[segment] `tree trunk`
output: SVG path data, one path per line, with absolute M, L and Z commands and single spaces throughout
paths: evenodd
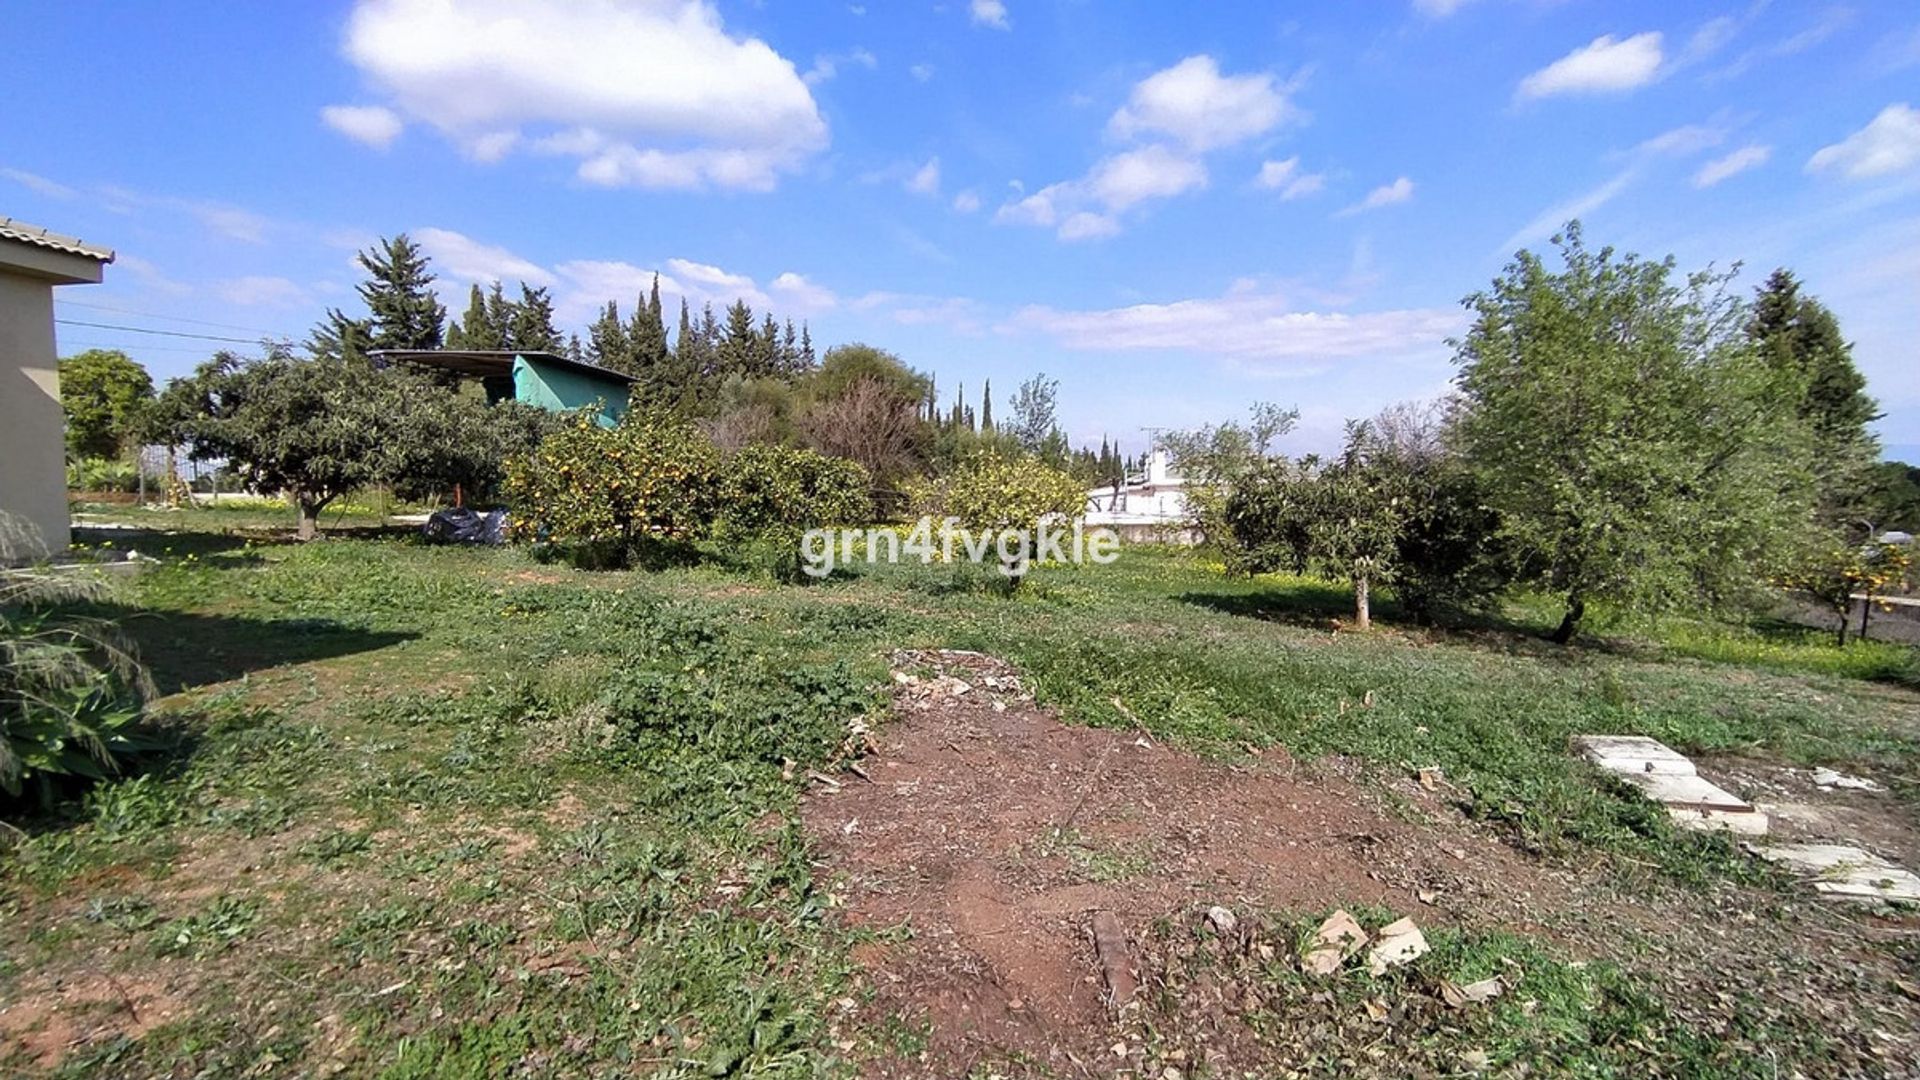
M 1576 635 L 1585 610 L 1584 599 L 1575 593 L 1569 596 L 1567 609 L 1562 621 L 1550 637 L 1554 643 L 1564 645 L 1570 643 Z
M 1850 612 L 1850 606 L 1842 606 L 1840 610 L 1836 630 L 1836 643 L 1838 647 L 1845 647 L 1847 643 L 1847 635 Z
M 306 500 L 297 500 L 299 511 L 299 521 L 297 533 L 297 538 L 303 541 L 314 539 L 317 534 L 317 516 L 321 507 Z
M 1861 602 L 1862 610 L 1858 629 L 1856 635 L 1857 640 L 1866 640 L 1868 635 L 1868 629 L 1870 614 L 1872 606 L 1872 592 L 1867 592 Z
M 1368 577 L 1360 576 L 1354 580 L 1356 624 L 1359 630 L 1364 631 L 1371 630 L 1370 598 L 1370 582 Z

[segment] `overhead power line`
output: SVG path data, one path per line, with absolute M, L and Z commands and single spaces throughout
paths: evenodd
M 54 321 L 58 324 L 179 338 L 185 338 L 251 345 L 259 344 L 260 338 L 241 338 L 221 336 L 85 321 L 56 318 Z
M 60 298 L 55 299 L 59 305 L 179 323 L 261 334 L 267 336 L 276 336 L 274 332 L 256 327 L 202 320 L 179 316 L 148 312 L 114 306 Z

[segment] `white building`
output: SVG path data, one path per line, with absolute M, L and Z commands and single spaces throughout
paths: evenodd
M 0 509 L 33 531 L 28 544 L 51 554 L 69 547 L 69 524 L 65 482 L 64 415 L 59 395 L 53 295 L 56 286 L 101 282 L 104 265 L 113 261 L 113 252 L 7 218 L 0 218 Z
M 1112 527 L 1128 540 L 1156 540 L 1164 542 L 1192 543 L 1196 539 L 1188 525 L 1187 480 L 1173 474 L 1169 454 L 1157 448 L 1149 454 L 1145 473 L 1127 475 L 1122 481 L 1092 489 L 1087 494 L 1086 525 Z

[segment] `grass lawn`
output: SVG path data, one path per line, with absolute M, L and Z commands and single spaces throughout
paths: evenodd
M 1444 771 L 1464 828 L 1496 836 L 1550 872 L 1603 877 L 1629 898 L 1755 896 L 1759 920 L 1794 895 L 1726 840 L 1676 832 L 1646 806 L 1599 782 L 1566 752 L 1570 734 L 1647 733 L 1686 753 L 1796 766 L 1822 764 L 1883 779 L 1891 817 L 1920 828 L 1920 705 L 1912 649 L 1869 642 L 1838 651 L 1816 630 L 1617 620 L 1591 645 L 1562 650 L 1536 637 L 1555 613 L 1527 603 L 1472 631 L 1439 634 L 1386 623 L 1365 637 L 1338 629 L 1349 595 L 1315 580 L 1233 578 L 1189 553 L 1130 548 L 1114 567 L 1042 568 L 1010 599 L 969 568 L 888 566 L 801 588 L 717 565 L 644 573 L 589 573 L 533 561 L 525 552 L 434 549 L 391 538 L 276 544 L 224 533 L 226 511 L 171 514 L 165 524 L 204 533 L 83 535 L 161 558 L 111 605 L 152 665 L 179 748 L 151 772 L 100 787 L 71 809 L 30 818 L 0 867 L 0 1070 L 9 1075 L 831 1075 L 854 1072 L 876 1054 L 912 1054 L 915 1018 L 879 1025 L 860 1018 L 859 946 L 796 812 L 807 770 L 841 758 L 853 719 L 885 716 L 889 654 L 897 648 L 970 648 L 1007 659 L 1068 723 L 1144 728 L 1157 740 L 1217 757 L 1278 745 L 1300 759 L 1339 761 L 1386 788 L 1423 766 Z M 1582 950 L 1544 921 L 1540 938 L 1464 918 L 1437 943 L 1462 971 L 1525 962 L 1534 995 L 1473 1020 L 1416 1013 L 1408 1028 L 1424 1062 L 1549 1060 L 1586 1074 L 1819 1072 L 1835 1034 L 1817 1007 L 1792 1002 L 1755 1011 L 1751 1031 L 1714 1029 L 1629 950 Z M 1331 1009 L 1287 973 L 1254 971 L 1268 1008 Z M 1319 1045 L 1295 1060 L 1311 1072 L 1394 1072 L 1393 1060 L 1356 1065 Z M 1320 912 L 1271 912 L 1273 940 L 1289 941 Z M 1173 925 L 1159 930 L 1168 967 L 1196 963 Z M 1920 953 L 1889 935 L 1888 959 L 1920 981 Z

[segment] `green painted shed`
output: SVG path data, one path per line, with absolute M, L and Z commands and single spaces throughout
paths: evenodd
M 530 351 L 432 350 L 378 350 L 371 354 L 377 361 L 409 363 L 475 379 L 484 387 L 489 403 L 510 399 L 558 412 L 597 408 L 597 420 L 602 426 L 613 427 L 628 410 L 633 377 L 553 352 Z

